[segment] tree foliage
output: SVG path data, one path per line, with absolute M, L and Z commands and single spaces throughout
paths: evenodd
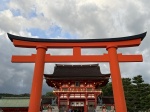
M 52 92 L 48 92 L 43 96 L 50 97 L 55 97 L 55 94 Z
M 0 98 L 5 97 L 30 97 L 30 94 L 28 93 L 20 94 L 16 94 L 4 93 L 0 93 Z
M 148 111 L 146 110 L 150 109 L 150 84 L 145 83 L 141 75 L 138 75 L 132 78 L 133 79 L 129 78 L 122 78 L 123 85 L 125 97 L 127 106 L 128 112 L 133 112 L 144 111 Z M 102 88 L 103 92 L 103 95 L 106 96 L 113 96 L 112 85 L 111 81 L 110 83 L 106 84 L 108 85 Z

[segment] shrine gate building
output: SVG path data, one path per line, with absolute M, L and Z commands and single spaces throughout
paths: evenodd
M 53 91 L 57 97 L 58 101 L 58 107 L 60 112 L 64 112 L 64 110 L 74 109 L 75 110 L 79 110 L 82 112 L 91 112 L 95 110 L 97 106 L 98 102 L 98 96 L 101 96 L 102 94 L 101 87 L 105 86 L 108 82 L 110 77 L 110 74 L 102 74 L 100 71 L 100 66 L 99 68 L 98 64 L 86 65 L 62 65 L 56 64 L 53 74 L 44 74 L 46 81 L 46 82 L 49 86 L 54 88 L 54 91 Z

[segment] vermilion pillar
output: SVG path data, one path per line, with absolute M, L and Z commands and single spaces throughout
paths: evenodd
M 58 108 L 60 108 L 60 94 L 58 92 L 58 98 L 57 96 L 58 100 Z
M 88 98 L 87 93 L 86 91 L 85 96 L 85 103 L 84 108 L 84 112 L 88 112 L 88 103 L 87 96 Z
M 42 92 L 43 76 L 44 70 L 45 56 L 46 50 L 47 48 L 42 46 L 38 46 L 40 47 L 37 47 L 37 54 L 35 60 L 35 65 L 33 78 L 32 85 L 31 94 L 30 99 L 29 108 L 28 112 L 39 112 L 40 110 L 41 96 Z
M 97 94 L 95 93 L 94 97 L 95 95 L 95 110 L 97 106 Z
M 70 96 L 68 92 L 67 94 L 67 109 L 69 112 L 70 106 L 69 96 Z
M 118 49 L 114 46 L 109 47 L 107 48 L 109 56 L 110 63 L 110 67 L 112 82 L 113 91 L 115 106 L 116 112 L 127 112 L 126 104 L 125 99 L 123 88 L 122 84 L 122 80 L 121 78 L 119 65 L 117 52 L 116 49 Z

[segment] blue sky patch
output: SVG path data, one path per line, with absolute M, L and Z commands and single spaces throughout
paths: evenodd
M 77 38 L 77 35 L 69 33 L 70 32 L 66 32 L 62 31 L 62 28 L 58 26 L 55 25 L 51 27 L 47 30 L 43 30 L 38 28 L 33 28 L 26 30 L 32 34 L 32 36 L 37 36 L 41 38 L 58 38 L 59 37 L 64 38 L 73 39 Z
M 19 9 L 15 9 L 17 10 L 11 10 L 13 14 L 13 16 L 21 16 L 21 13 Z
M 33 28 L 26 30 L 31 33 L 32 36 L 37 36 L 41 38 L 46 38 L 46 35 L 45 30 L 42 30 L 38 28 Z
M 51 35 L 50 36 L 55 38 L 56 37 L 61 36 L 62 31 L 61 27 L 55 25 L 51 27 L 50 27 L 47 32 L 47 34 Z
M 29 18 L 32 18 L 37 17 L 36 11 L 31 11 L 29 14 Z
M 7 5 L 10 0 L 0 0 L 0 11 L 2 11 L 8 9 L 8 6 Z

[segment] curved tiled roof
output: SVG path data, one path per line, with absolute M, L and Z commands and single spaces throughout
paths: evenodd
M 54 73 L 52 74 L 44 74 L 45 78 L 46 77 L 57 79 L 59 78 L 61 79 L 66 78 L 64 79 L 69 78 L 80 79 L 84 77 L 85 78 L 95 79 L 96 77 L 99 78 L 97 77 L 101 78 L 105 76 L 109 77 L 111 75 L 109 74 L 105 74 L 105 75 L 100 72 L 100 66 L 99 68 L 98 64 L 86 65 L 59 65 L 57 64 L 54 69 Z
M 29 102 L 30 98 L 28 97 L 23 98 L 25 97 L 3 97 L 5 98 L 1 98 L 0 101 L 0 107 L 28 107 L 29 106 Z

